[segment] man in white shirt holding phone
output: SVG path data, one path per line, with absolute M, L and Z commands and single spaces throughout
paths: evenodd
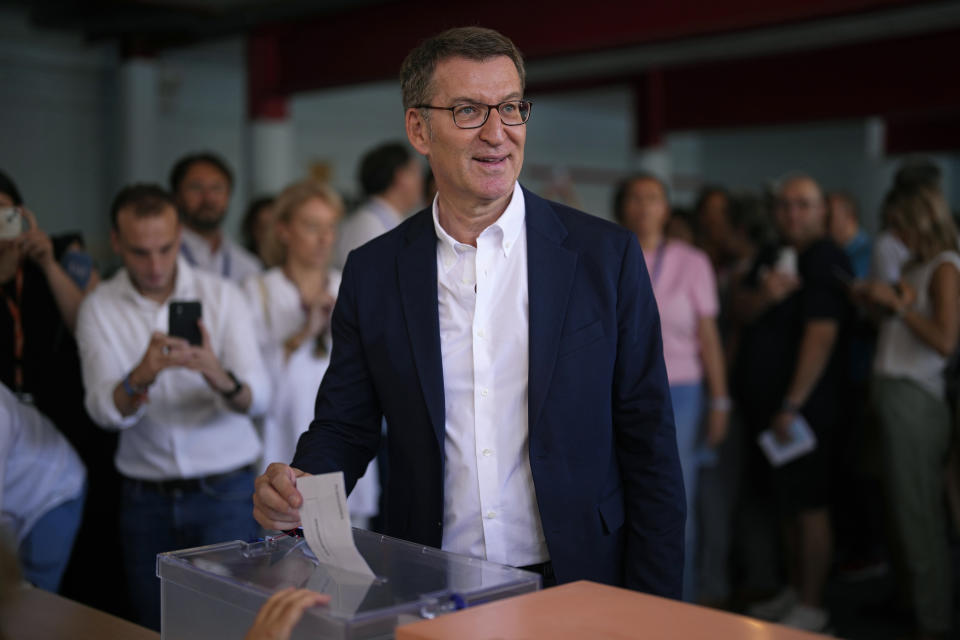
M 85 404 L 92 418 L 104 428 L 121 430 L 115 462 L 123 478 L 121 521 L 124 560 L 132 601 L 141 624 L 159 629 L 160 611 L 159 583 L 155 576 L 155 556 L 160 552 L 255 536 L 257 529 L 251 515 L 252 465 L 260 455 L 261 445 L 250 416 L 262 413 L 269 403 L 269 386 L 256 345 L 254 331 L 239 288 L 218 276 L 194 269 L 180 256 L 181 228 L 173 198 L 161 188 L 153 185 L 136 185 L 123 189 L 113 202 L 111 241 L 124 266 L 114 277 L 100 285 L 84 302 L 79 315 L 77 333 L 86 391 Z M 201 302 L 200 345 L 170 334 L 171 310 L 191 308 L 187 301 Z

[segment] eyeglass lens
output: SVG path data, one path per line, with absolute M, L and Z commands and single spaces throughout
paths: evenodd
M 464 127 L 472 127 L 479 126 L 485 122 L 488 116 L 490 107 L 482 104 L 463 104 L 456 106 L 453 110 L 454 119 L 457 125 Z M 509 125 L 518 125 L 526 122 L 530 113 L 530 101 L 507 101 L 494 106 L 499 112 L 502 123 Z

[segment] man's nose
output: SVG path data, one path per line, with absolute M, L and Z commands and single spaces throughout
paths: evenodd
M 480 129 L 480 136 L 483 140 L 492 144 L 498 144 L 504 141 L 505 137 L 505 127 L 500 117 L 499 111 L 495 108 L 491 108 L 487 120 Z
M 149 259 L 149 267 L 151 276 L 156 276 L 160 275 L 163 269 L 163 262 L 161 256 L 151 256 Z

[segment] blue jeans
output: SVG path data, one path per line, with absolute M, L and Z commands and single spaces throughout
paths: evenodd
M 697 528 L 697 510 L 696 495 L 700 454 L 699 450 L 702 418 L 702 409 L 703 401 L 701 383 L 671 385 L 670 390 L 675 421 L 679 457 L 684 485 L 687 508 L 685 531 L 685 560 L 683 576 L 683 600 L 690 602 L 696 597 L 695 591 Z
M 74 541 L 82 519 L 85 496 L 85 489 L 76 497 L 50 510 L 38 520 L 19 546 L 18 555 L 25 579 L 37 587 L 52 592 L 57 592 L 63 575 L 69 561 Z
M 132 606 L 140 624 L 159 631 L 161 615 L 160 584 L 156 574 L 156 557 L 159 553 L 234 540 L 250 540 L 258 536 L 258 527 L 252 516 L 252 498 L 254 475 L 252 471 L 243 470 L 212 481 L 201 478 L 196 489 L 159 489 L 149 483 L 123 478 L 120 524 L 125 568 Z

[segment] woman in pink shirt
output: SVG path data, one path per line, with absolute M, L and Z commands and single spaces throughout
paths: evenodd
M 706 253 L 682 241 L 668 239 L 665 234 L 669 211 L 666 186 L 652 174 L 640 174 L 629 178 L 619 185 L 614 199 L 614 211 L 617 221 L 636 234 L 644 254 L 660 315 L 664 354 L 675 419 L 679 454 L 686 490 L 687 510 L 686 533 L 686 564 L 684 574 L 684 600 L 694 600 L 694 587 L 697 520 L 695 503 L 698 471 L 698 453 L 702 447 L 701 428 L 703 421 L 703 387 L 705 382 L 709 397 L 709 410 L 706 425 L 705 443 L 711 450 L 725 439 L 730 408 L 723 353 L 716 322 L 719 304 L 714 273 Z

